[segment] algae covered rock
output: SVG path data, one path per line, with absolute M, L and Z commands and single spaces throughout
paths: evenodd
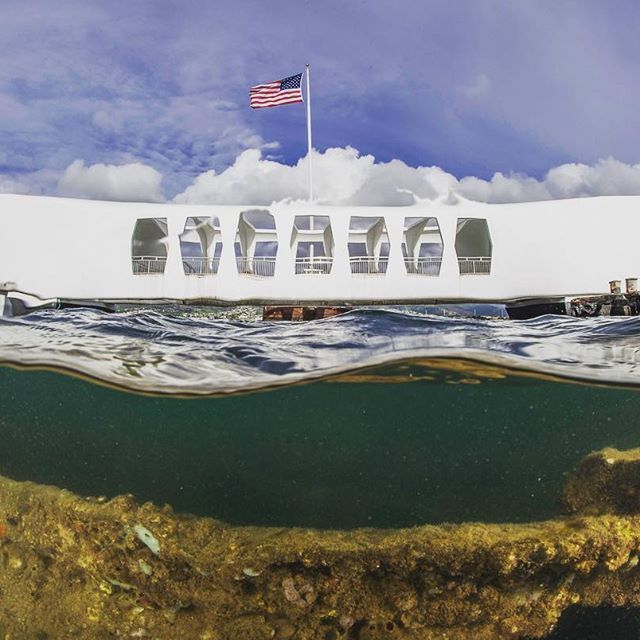
M 602 514 L 607 513 L 630 514 L 640 513 L 640 448 L 622 451 L 612 448 L 608 448 L 590 454 L 583 459 L 576 470 L 570 475 L 562 493 L 561 502 L 564 511 L 568 513 L 589 513 Z
M 640 606 L 640 516 L 633 511 L 634 499 L 621 500 L 619 486 L 628 497 L 638 478 L 637 452 L 606 451 L 588 456 L 568 482 L 563 499 L 567 509 L 580 514 L 531 524 L 474 524 L 427 526 L 393 530 L 320 531 L 307 529 L 230 526 L 214 520 L 174 514 L 170 508 L 138 503 L 129 495 L 110 500 L 83 498 L 60 489 L 0 478 L 0 638 L 178 638 L 208 640 L 264 639 L 329 640 L 360 640 L 381 638 L 471 640 L 542 638 L 550 632 L 564 611 L 571 606 Z

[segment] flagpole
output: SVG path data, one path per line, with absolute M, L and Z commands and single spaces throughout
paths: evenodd
M 312 161 L 312 144 L 311 121 L 311 107 L 310 84 L 310 76 L 309 78 L 310 65 L 306 63 L 306 94 L 307 132 L 308 151 L 309 173 L 309 200 L 313 202 L 313 184 Z

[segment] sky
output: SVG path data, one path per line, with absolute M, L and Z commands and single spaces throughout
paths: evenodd
M 273 0 L 97 0 L 2 0 L 0 87 L 0 191 L 125 200 L 255 203 L 306 196 L 306 129 L 304 104 L 252 111 L 248 105 L 249 86 L 298 73 L 310 63 L 317 197 L 327 202 L 396 204 L 445 197 L 452 191 L 464 198 L 500 202 L 616 193 L 640 195 L 640 86 L 638 79 L 640 4 L 636 0 Z

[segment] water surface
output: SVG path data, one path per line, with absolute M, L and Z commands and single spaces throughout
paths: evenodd
M 240 392 L 313 380 L 383 364 L 389 365 L 408 359 L 443 357 L 457 359 L 465 358 L 528 372 L 582 380 L 586 382 L 635 386 L 639 383 L 640 317 L 579 319 L 570 317 L 546 316 L 530 321 L 435 316 L 414 311 L 360 310 L 333 319 L 308 323 L 266 322 L 214 318 L 186 312 L 170 315 L 151 311 L 113 314 L 84 310 L 38 312 L 25 317 L 0 320 L 0 362 L 26 366 L 47 366 L 77 372 L 99 381 L 135 391 L 160 394 L 209 395 Z

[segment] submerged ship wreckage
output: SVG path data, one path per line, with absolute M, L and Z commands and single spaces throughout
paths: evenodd
M 640 271 L 637 256 L 640 197 L 628 196 L 587 198 L 530 203 L 489 205 L 462 200 L 402 207 L 336 207 L 305 203 L 282 203 L 264 207 L 123 203 L 0 194 L 0 313 L 15 316 L 41 307 L 90 306 L 106 308 L 119 303 L 154 304 L 158 303 L 285 306 L 289 309 L 266 312 L 267 317 L 292 319 L 324 317 L 350 305 L 391 304 L 504 303 L 511 318 L 524 318 L 547 313 L 578 315 L 636 315 L 639 308 L 635 277 Z M 626 293 L 621 292 L 621 281 L 626 280 Z
M 640 607 L 640 450 L 621 451 L 607 449 L 587 456 L 567 481 L 561 499 L 564 516 L 529 524 L 472 524 L 429 526 L 392 530 L 321 531 L 308 529 L 231 526 L 215 520 L 174 514 L 170 508 L 136 503 L 133 497 L 83 498 L 58 488 L 0 478 L 0 635 L 4 638 L 168 638 L 268 640 L 354 640 L 398 638 L 428 640 L 492 640 L 546 637 L 571 608 Z

